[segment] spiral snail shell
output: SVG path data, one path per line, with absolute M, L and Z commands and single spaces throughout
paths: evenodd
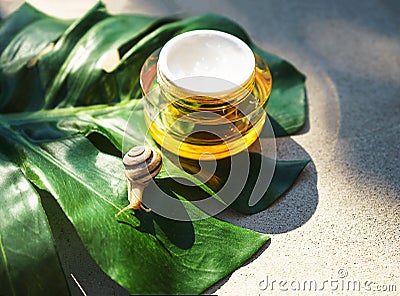
M 124 174 L 128 181 L 128 199 L 130 204 L 115 215 L 115 217 L 119 216 L 120 214 L 129 209 L 137 210 L 142 209 L 149 213 L 152 209 L 145 208 L 142 203 L 143 190 L 159 172 L 162 166 L 162 160 L 161 156 L 157 151 L 146 146 L 137 146 L 129 150 L 123 158 L 123 163 L 125 167 Z

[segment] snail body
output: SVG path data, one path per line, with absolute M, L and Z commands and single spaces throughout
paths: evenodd
M 143 192 L 150 182 L 159 172 L 162 166 L 162 161 L 161 156 L 157 151 L 146 146 L 137 146 L 128 151 L 128 152 L 123 158 L 123 163 L 125 167 L 124 174 L 128 182 L 128 197 L 129 205 L 116 214 L 115 217 L 119 216 L 120 214 L 129 209 L 138 210 L 142 209 L 147 212 L 151 212 L 151 209 L 145 208 L 142 203 L 142 198 Z

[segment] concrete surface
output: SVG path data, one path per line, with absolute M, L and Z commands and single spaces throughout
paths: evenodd
M 271 243 L 249 262 L 206 292 L 222 295 L 400 295 L 400 136 L 400 2 L 395 0 L 367 1 L 183 1 L 109 1 L 111 11 L 137 12 L 152 14 L 167 14 L 181 12 L 195 14 L 210 11 L 228 16 L 241 24 L 261 47 L 287 59 L 306 74 L 309 109 L 309 123 L 300 134 L 278 141 L 278 154 L 280 159 L 298 159 L 310 157 L 312 161 L 291 190 L 268 210 L 255 215 L 245 216 L 230 212 L 219 217 L 241 226 L 272 235 Z M 66 221 L 60 221 L 55 213 L 50 218 L 56 225 L 56 236 L 65 270 L 75 276 L 88 295 L 126 295 L 125 291 L 102 274 L 83 250 L 80 242 Z M 35 0 L 34 3 L 55 13 L 79 13 L 95 1 L 55 1 Z M 293 291 L 299 282 L 303 286 L 305 280 L 315 282 L 321 291 Z M 22 1 L 0 1 L 0 8 L 3 14 L 10 13 Z M 347 281 L 361 282 L 360 291 L 347 291 Z M 74 295 L 81 294 L 74 282 L 69 278 Z M 45 208 L 57 208 L 49 198 Z M 397 292 L 378 292 L 384 289 L 397 288 Z M 287 281 L 286 287 L 279 288 L 279 281 Z M 269 286 L 264 290 L 265 286 L 268 278 Z M 340 285 L 345 282 L 344 292 Z

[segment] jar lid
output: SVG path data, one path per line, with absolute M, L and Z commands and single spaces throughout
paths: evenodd
M 254 77 L 255 61 L 254 54 L 247 44 L 238 38 L 230 34 L 224 32 L 213 30 L 196 30 L 184 33 L 177 36 L 168 41 L 161 50 L 157 66 L 157 72 L 160 80 L 164 82 L 170 83 L 181 90 L 189 94 L 198 95 L 220 95 L 235 91 L 245 86 Z

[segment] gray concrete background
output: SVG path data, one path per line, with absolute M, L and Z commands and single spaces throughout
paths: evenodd
M 367 1 L 260 1 L 110 1 L 105 1 L 113 12 L 134 12 L 152 14 L 186 13 L 190 15 L 209 11 L 225 15 L 240 23 L 261 47 L 288 60 L 307 76 L 309 122 L 302 132 L 292 137 L 278 140 L 278 154 L 280 159 L 300 159 L 310 157 L 312 161 L 291 190 L 270 208 L 259 214 L 245 216 L 230 212 L 224 213 L 219 217 L 244 227 L 272 235 L 271 243 L 249 262 L 205 292 L 223 295 L 329 295 L 398 295 L 400 291 L 400 152 L 400 83 L 400 2 L 395 0 Z M 88 295 L 126 295 L 125 291 L 103 274 L 88 256 L 67 221 L 60 220 L 56 204 L 48 197 L 45 208 L 52 209 L 50 219 L 55 226 L 55 234 L 64 268 L 69 273 L 73 273 Z M 371 290 L 376 290 L 381 285 L 397 285 L 397 292 L 363 291 L 359 292 L 335 291 L 327 283 L 323 292 L 302 292 L 282 291 L 275 284 L 274 289 L 260 290 L 258 285 L 261 280 L 294 281 L 315 280 L 320 288 L 325 280 L 339 279 L 348 272 L 344 280 L 369 281 Z M 58 1 L 34 0 L 35 4 L 54 13 L 74 13 L 91 5 L 93 1 Z M 22 1 L 0 1 L 0 8 L 3 14 L 11 13 Z M 81 294 L 75 283 L 69 278 L 74 296 Z

